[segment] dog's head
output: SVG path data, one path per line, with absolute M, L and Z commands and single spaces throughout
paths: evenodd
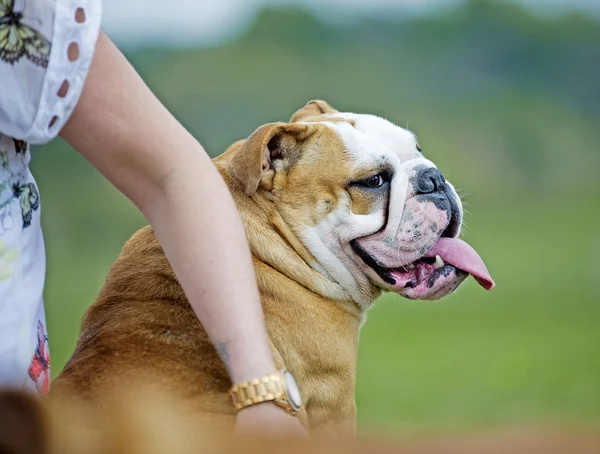
M 272 201 L 280 216 L 310 255 L 309 264 L 327 278 L 341 286 L 350 298 L 362 305 L 370 303 L 381 290 L 389 290 L 411 299 L 438 299 L 451 293 L 471 274 L 485 289 L 491 289 L 494 284 L 481 258 L 470 246 L 457 238 L 460 232 L 463 214 L 461 201 L 454 188 L 432 162 L 424 157 L 413 133 L 376 116 L 339 112 L 323 101 L 312 101 L 293 115 L 289 123 L 268 124 L 259 128 L 246 140 L 234 146 L 226 169 L 236 182 L 249 196 L 258 192 Z

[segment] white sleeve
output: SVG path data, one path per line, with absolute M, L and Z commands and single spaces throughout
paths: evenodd
M 100 28 L 101 16 L 101 0 L 0 0 L 0 133 L 18 139 L 37 144 L 47 143 L 57 135 L 71 114 L 80 96 L 91 62 Z M 70 46 L 78 50 L 76 59 L 70 61 L 68 51 Z

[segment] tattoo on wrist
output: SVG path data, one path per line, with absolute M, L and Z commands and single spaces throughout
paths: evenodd
M 230 360 L 229 347 L 228 342 L 216 342 L 215 345 L 216 350 L 223 363 L 228 371 L 229 372 L 230 372 L 230 368 L 229 361 Z

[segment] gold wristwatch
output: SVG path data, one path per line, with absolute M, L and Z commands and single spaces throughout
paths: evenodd
M 281 370 L 266 376 L 243 382 L 232 387 L 229 392 L 235 409 L 237 411 L 255 404 L 271 401 L 284 409 L 291 415 L 296 415 L 300 409 L 302 404 L 300 393 L 294 377 L 286 370 Z

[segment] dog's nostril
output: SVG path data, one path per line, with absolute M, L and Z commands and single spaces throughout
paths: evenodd
M 426 168 L 421 170 L 420 170 L 416 176 L 415 185 L 414 185 L 416 194 L 428 194 L 443 190 L 446 181 L 442 173 L 436 168 Z

